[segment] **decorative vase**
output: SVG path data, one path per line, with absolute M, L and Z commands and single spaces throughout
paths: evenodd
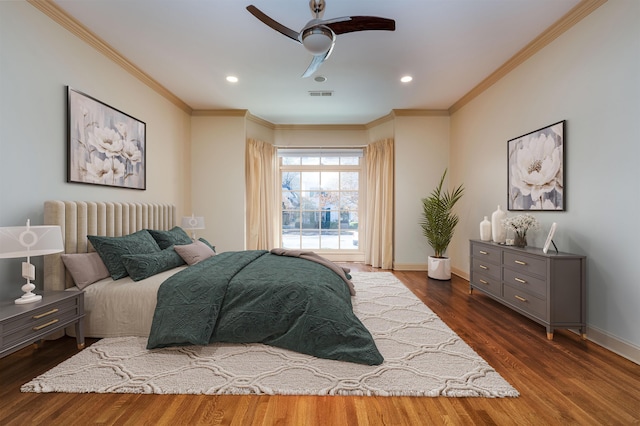
M 484 220 L 480 222 L 480 239 L 483 241 L 490 241 L 492 237 L 492 225 L 487 216 L 484 216 Z
M 502 220 L 506 218 L 506 212 L 502 210 L 498 204 L 497 210 L 492 213 L 491 226 L 492 240 L 497 243 L 505 243 L 506 239 L 506 230 L 502 224 Z
M 514 245 L 522 248 L 526 247 L 527 243 L 526 237 L 526 233 L 520 233 L 516 232 L 515 234 L 514 241 Z

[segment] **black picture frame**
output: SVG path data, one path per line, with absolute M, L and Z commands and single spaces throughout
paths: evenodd
M 564 182 L 565 162 L 565 141 L 566 119 L 510 140 L 507 144 L 508 184 L 508 197 L 507 208 L 511 211 L 566 211 L 566 195 Z
M 90 96 L 67 86 L 68 120 L 67 126 L 68 144 L 68 153 L 67 182 L 98 185 L 140 190 L 146 190 L 146 123 L 137 119 Z

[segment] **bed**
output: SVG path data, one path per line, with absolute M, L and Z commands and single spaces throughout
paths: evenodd
M 176 209 L 174 205 L 146 203 L 47 201 L 44 207 L 45 224 L 62 226 L 65 253 L 45 257 L 45 290 L 80 290 L 85 292 L 85 336 L 99 338 L 133 336 L 148 337 L 148 348 L 193 344 L 200 345 L 217 342 L 248 343 L 263 343 L 325 358 L 375 365 L 383 360 L 369 332 L 353 313 L 350 299 L 353 289 L 341 268 L 323 263 L 323 259 L 311 253 L 256 250 L 215 254 L 215 250 L 206 240 L 194 241 L 176 225 Z

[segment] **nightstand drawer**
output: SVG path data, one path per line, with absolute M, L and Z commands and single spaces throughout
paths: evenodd
M 474 273 L 477 272 L 488 276 L 493 278 L 497 280 L 501 280 L 501 269 L 500 265 L 493 264 L 489 262 L 487 262 L 483 259 L 479 259 L 474 257 L 472 260 L 472 270 Z
M 500 265 L 501 261 L 501 251 L 498 247 L 494 247 L 487 245 L 474 244 L 472 247 L 472 256 L 479 259 L 483 262 L 487 262 Z
M 29 328 L 33 326 L 48 322 L 54 318 L 58 318 L 70 312 L 72 316 L 74 315 L 78 315 L 78 310 L 79 308 L 75 298 L 64 300 L 54 306 L 44 306 L 40 308 L 34 309 L 27 314 L 29 315 L 21 315 L 11 320 L 9 320 L 3 323 L 4 335 L 13 333 L 17 330 L 25 328 Z
M 60 331 L 71 325 L 75 325 L 76 341 L 79 349 L 84 347 L 84 333 L 83 329 L 84 307 L 84 293 L 79 291 L 51 291 L 43 293 L 41 301 L 28 304 L 16 304 L 12 301 L 6 301 L 0 302 L 0 357 L 3 357 L 33 343 L 39 342 L 47 336 Z
M 546 301 L 508 285 L 504 285 L 504 300 L 508 303 L 519 308 L 519 309 L 540 319 L 544 319 L 546 316 Z
M 546 262 L 544 258 L 529 256 L 514 252 L 504 252 L 504 259 L 503 263 L 505 267 L 525 273 L 538 275 L 543 277 L 546 276 Z
M 522 273 L 521 271 L 516 271 L 511 269 L 505 268 L 503 272 L 503 279 L 505 283 L 512 286 L 512 287 L 535 293 L 544 299 L 547 295 L 547 288 L 546 281 L 531 275 Z
M 37 336 L 43 333 L 51 332 L 63 325 L 67 325 L 79 317 L 75 306 L 71 306 L 70 310 L 67 303 L 66 309 L 61 309 L 46 315 L 46 311 L 39 314 L 35 314 L 30 316 L 28 321 L 15 321 L 20 323 L 19 327 L 12 326 L 4 328 L 4 333 L 3 346 L 9 346 L 22 340 L 27 340 L 32 336 Z M 53 311 L 53 308 L 48 311 Z

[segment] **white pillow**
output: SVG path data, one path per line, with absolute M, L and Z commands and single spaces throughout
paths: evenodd
M 209 246 L 200 241 L 195 241 L 194 243 L 185 245 L 177 245 L 173 246 L 175 251 L 179 254 L 186 263 L 191 266 L 216 254 Z

